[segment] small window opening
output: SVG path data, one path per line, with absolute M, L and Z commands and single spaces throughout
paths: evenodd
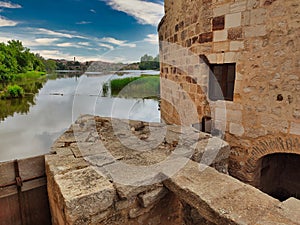
M 234 92 L 234 88 L 236 69 L 236 65 L 235 63 L 231 63 L 229 64 L 212 64 L 210 65 L 211 71 L 209 77 L 209 98 L 214 101 L 218 100 L 222 100 L 233 101 Z

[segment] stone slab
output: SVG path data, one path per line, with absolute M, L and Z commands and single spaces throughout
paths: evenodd
M 182 200 L 196 208 L 203 217 L 212 222 L 218 224 L 254 224 L 262 218 L 266 214 L 270 212 L 270 209 L 274 209 L 279 203 L 279 201 L 263 193 L 258 190 L 235 179 L 225 174 L 218 173 L 215 169 L 190 161 L 187 165 L 174 176 L 164 182 L 164 184 Z M 201 167 L 206 168 L 201 171 Z M 277 218 L 278 222 L 281 218 Z
M 116 197 L 116 193 L 114 188 L 112 184 L 102 175 L 98 173 L 91 167 L 87 167 L 79 170 L 71 171 L 62 175 L 56 175 L 54 178 L 56 185 L 58 185 L 64 200 L 65 215 L 67 220 L 70 224 L 76 223 L 77 220 L 84 218 L 88 218 L 93 215 L 97 214 L 108 209 L 113 203 L 113 201 Z

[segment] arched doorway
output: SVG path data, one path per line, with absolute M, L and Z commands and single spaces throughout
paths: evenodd
M 260 170 L 259 189 L 275 198 L 280 199 L 278 200 L 283 201 L 291 197 L 296 197 L 294 198 L 300 199 L 300 155 L 296 154 L 282 153 L 277 153 L 264 156 L 260 160 Z

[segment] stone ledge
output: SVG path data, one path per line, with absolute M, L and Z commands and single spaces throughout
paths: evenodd
M 243 183 L 227 175 L 219 173 L 214 168 L 206 167 L 202 172 L 200 170 L 202 166 L 197 163 L 190 161 L 183 169 L 174 176 L 163 182 L 167 188 L 176 194 L 178 198 L 190 205 L 198 210 L 199 214 L 209 221 L 219 225 L 224 224 L 234 224 L 238 225 L 247 224 L 295 224 L 300 224 L 295 218 L 299 218 L 300 214 L 299 210 L 295 210 L 293 206 L 299 206 L 300 202 L 296 200 L 289 200 L 285 203 L 281 203 L 277 200 L 261 192 L 253 187 Z

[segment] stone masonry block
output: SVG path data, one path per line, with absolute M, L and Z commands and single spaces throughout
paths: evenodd
M 293 134 L 300 135 L 300 123 L 292 122 L 291 124 L 290 133 Z
M 241 0 L 243 1 L 237 1 L 234 3 L 230 5 L 230 13 L 233 13 L 245 11 L 247 7 L 247 1 L 245 0 Z
M 225 15 L 213 18 L 212 25 L 213 25 L 212 28 L 213 31 L 218 30 L 223 30 L 225 26 L 225 16 L 223 16 Z
M 242 111 L 240 110 L 234 110 L 226 109 L 227 117 L 227 121 L 232 122 L 238 123 L 242 122 Z
M 230 133 L 237 136 L 243 136 L 244 132 L 245 132 L 244 127 L 240 124 L 234 123 L 230 123 L 229 130 Z
M 199 35 L 199 43 L 212 42 L 213 40 L 213 33 L 211 32 L 207 32 L 209 33 L 203 33 Z
M 230 44 L 230 51 L 238 51 L 243 49 L 244 47 L 244 42 L 242 41 L 231 41 Z
M 255 26 L 247 27 L 245 29 L 245 38 L 257 37 L 261 36 L 265 36 L 267 33 L 266 26 L 264 25 L 259 25 Z
M 168 192 L 168 190 L 167 189 L 163 187 L 160 187 L 156 189 L 147 193 L 140 195 L 139 198 L 141 203 L 144 208 L 148 207 L 153 204 L 157 202 L 165 196 Z
M 263 8 L 257 8 L 259 9 L 255 9 L 251 11 L 250 18 L 251 16 L 250 21 L 250 25 L 258 25 L 263 24 L 265 23 L 266 15 L 266 10 Z
M 215 170 L 209 167 L 189 161 L 185 167 L 174 176 L 164 182 L 167 188 L 173 192 L 182 200 L 197 209 L 199 213 L 205 217 L 209 221 L 215 224 L 256 224 L 257 221 L 268 212 L 275 208 L 279 202 L 279 201 L 267 195 L 262 193 L 258 190 L 235 179 L 226 175 L 219 173 Z M 271 214 L 276 217 L 276 213 Z M 280 217 L 276 219 L 280 222 Z
M 223 51 L 225 52 L 229 50 L 229 42 L 227 41 L 223 42 L 215 42 L 213 45 L 213 51 L 216 52 L 223 52 Z
M 229 4 L 224 4 L 213 9 L 213 16 L 216 17 L 224 15 L 228 13 L 229 13 L 230 9 L 230 4 L 228 3 Z
M 240 55 L 236 52 L 226 52 L 225 54 L 224 63 L 235 63 L 238 59 L 238 55 Z
M 223 30 L 219 31 L 214 31 L 213 34 L 213 41 L 215 42 L 222 41 L 226 41 L 228 36 L 227 31 L 228 30 Z
M 230 28 L 228 31 L 228 39 L 231 40 L 238 40 L 243 38 L 243 29 L 240 27 L 236 28 Z
M 229 14 L 225 15 L 225 28 L 229 28 L 241 26 L 241 18 L 242 20 L 241 12 L 237 13 Z
M 72 171 L 62 175 L 57 175 L 54 177 L 55 181 L 60 188 L 61 194 L 63 197 L 63 202 L 58 203 L 64 205 L 65 212 L 67 223 L 72 224 L 76 223 L 77 220 L 81 218 L 88 218 L 93 215 L 97 214 L 109 208 L 113 203 L 113 201 L 116 196 L 116 192 L 113 186 L 104 176 L 97 172 L 91 167 L 86 168 Z

